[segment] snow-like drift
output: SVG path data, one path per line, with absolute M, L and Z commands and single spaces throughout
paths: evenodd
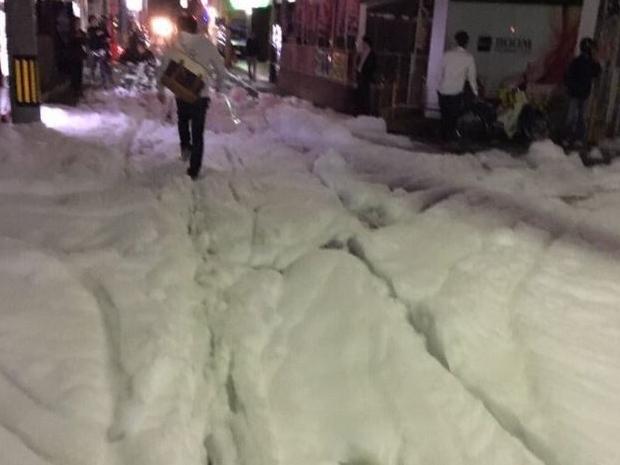
M 221 99 L 215 99 L 209 116 L 204 177 L 192 185 L 185 177 L 177 155 L 175 128 L 153 96 L 103 94 L 78 109 L 44 108 L 45 126 L 0 127 L 0 286 L 0 442 L 3 463 L 75 465 L 341 463 L 360 465 L 496 464 L 616 464 L 620 458 L 620 311 L 617 222 L 613 213 L 620 205 L 618 168 L 588 172 L 549 144 L 539 144 L 521 161 L 498 152 L 459 157 L 413 153 L 409 142 L 386 134 L 380 122 L 315 111 L 305 103 L 266 96 L 256 103 L 237 90 L 230 95 L 244 123 L 234 126 Z

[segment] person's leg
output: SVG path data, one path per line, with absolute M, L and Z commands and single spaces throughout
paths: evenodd
M 83 81 L 84 65 L 83 61 L 79 61 L 77 65 L 76 74 L 76 83 L 78 95 L 80 98 L 83 94 Z
M 106 89 L 112 85 L 112 70 L 109 57 L 107 55 L 101 58 L 101 71 L 103 84 Z
M 457 136 L 457 123 L 463 109 L 463 95 L 461 94 L 452 96 L 448 96 L 448 115 L 447 126 L 448 136 L 451 140 Z
M 579 100 L 574 98 L 570 98 L 569 101 L 568 108 L 565 125 L 565 140 L 568 145 L 574 143 L 577 138 L 577 127 L 579 108 Z
M 99 85 L 104 86 L 106 85 L 105 76 L 104 64 L 104 60 L 102 56 L 98 54 L 95 57 L 95 74 L 98 74 L 97 78 L 99 81 Z
M 87 65 L 89 72 L 89 76 L 91 85 L 93 85 L 95 81 L 96 61 L 96 60 L 91 50 L 88 52 L 87 61 Z
M 357 93 L 358 115 L 370 115 L 371 111 L 371 83 L 363 79 L 361 79 L 358 85 Z
M 191 113 L 191 105 L 179 99 L 176 99 L 177 106 L 178 128 L 182 158 L 191 151 L 190 127 Z
M 449 97 L 442 94 L 438 94 L 441 119 L 441 136 L 444 141 L 448 141 L 450 137 L 449 126 L 449 107 L 448 103 Z
M 575 133 L 577 141 L 582 144 L 585 144 L 587 138 L 587 134 L 585 120 L 586 100 L 578 100 L 576 106 L 577 106 L 576 113 L 577 113 L 576 120 L 576 129 Z
M 191 121 L 192 129 L 192 148 L 190 162 L 190 166 L 187 173 L 193 178 L 197 177 L 200 171 L 203 157 L 204 139 L 204 133 L 206 117 L 206 113 L 209 105 L 209 98 L 201 98 L 198 102 L 192 105 L 192 117 Z
M 78 66 L 76 63 L 72 63 L 69 70 L 70 76 L 70 84 L 72 93 L 74 97 L 78 97 L 80 92 L 80 86 L 78 70 Z

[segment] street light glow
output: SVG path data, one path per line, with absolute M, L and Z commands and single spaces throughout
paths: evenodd
M 151 22 L 152 30 L 154 34 L 166 39 L 170 38 L 174 32 L 174 26 L 172 22 L 168 17 L 154 17 Z
M 134 12 L 138 12 L 142 11 L 143 5 L 143 0 L 126 0 L 126 5 L 127 9 Z

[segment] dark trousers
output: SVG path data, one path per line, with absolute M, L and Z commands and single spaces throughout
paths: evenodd
M 202 98 L 194 103 L 190 103 L 177 99 L 178 128 L 180 140 L 181 150 L 190 149 L 191 151 L 189 172 L 196 176 L 199 172 L 202 164 L 204 140 L 204 133 L 206 114 L 209 104 L 209 98 Z
M 248 74 L 249 78 L 253 81 L 256 81 L 257 77 L 257 57 L 255 56 L 248 56 L 246 57 L 248 69 Z
M 586 99 L 580 99 L 570 97 L 566 123 L 566 138 L 569 143 L 581 142 L 585 142 L 586 136 L 585 111 L 586 105 Z
M 71 88 L 74 94 L 74 95 L 78 97 L 82 95 L 83 87 L 83 61 L 77 61 L 72 63 L 70 67 L 70 76 Z
M 444 95 L 439 93 L 439 103 L 441 114 L 441 126 L 442 138 L 445 140 L 453 140 L 456 136 L 456 130 L 457 122 L 463 108 L 463 94 L 451 95 Z
M 358 77 L 358 83 L 356 93 L 357 114 L 362 115 L 371 115 L 371 81 L 362 77 Z

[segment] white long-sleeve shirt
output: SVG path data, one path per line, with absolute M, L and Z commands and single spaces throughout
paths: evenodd
M 216 81 L 215 86 L 217 90 L 221 89 L 223 81 L 227 73 L 223 60 L 216 47 L 203 35 L 180 32 L 176 43 L 162 58 L 162 64 L 160 70 L 160 77 L 167 67 L 171 58 L 174 48 L 179 49 L 194 61 L 203 67 L 206 72 L 203 75 L 203 81 L 205 85 L 201 93 L 202 98 L 209 96 L 209 88 L 211 79 L 209 70 L 212 66 L 216 75 Z
M 475 95 L 478 95 L 478 91 L 476 77 L 476 68 L 474 58 L 468 51 L 461 47 L 457 47 L 446 52 L 443 58 L 441 78 L 439 88 L 439 93 L 443 95 L 457 95 L 463 92 L 466 80 L 468 81 Z

